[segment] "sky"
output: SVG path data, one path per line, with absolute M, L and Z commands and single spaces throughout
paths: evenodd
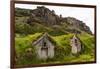
M 81 21 L 83 21 L 86 25 L 90 27 L 90 29 L 92 32 L 93 34 L 94 32 L 94 9 L 92 8 L 83 8 L 75 7 L 71 7 L 57 6 L 51 6 L 43 5 L 46 7 L 50 9 L 50 10 L 54 10 L 57 15 L 60 15 L 61 13 L 62 17 L 73 17 L 80 20 Z M 36 5 L 22 4 L 15 4 L 15 7 L 23 8 L 30 9 L 34 9 L 38 6 L 43 6 L 41 5 Z

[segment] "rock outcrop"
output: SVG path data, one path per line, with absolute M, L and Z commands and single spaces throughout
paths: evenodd
M 39 5 L 37 8 L 38 9 L 34 9 L 31 14 L 30 19 L 29 17 L 28 23 L 30 23 L 34 21 L 41 23 L 44 23 L 49 26 L 49 25 L 53 25 L 61 23 L 59 22 L 59 18 L 60 20 L 59 16 L 56 15 L 54 10 L 50 10 L 47 8 L 43 6 L 40 7 Z
M 79 34 L 83 32 L 85 32 L 91 34 L 92 34 L 91 30 L 90 29 L 86 24 L 85 22 L 84 24 L 84 22 L 72 17 L 64 17 L 61 15 L 57 15 L 54 10 L 51 10 L 43 6 L 37 6 L 37 8 L 32 10 L 24 9 L 17 9 L 16 7 L 17 12 L 16 10 L 16 16 L 21 16 L 19 15 L 20 13 L 22 17 L 23 16 L 28 16 L 28 18 L 29 19 L 25 20 L 27 24 L 32 25 L 30 26 L 35 25 L 33 26 L 36 30 L 35 24 L 37 27 L 38 23 L 40 27 L 41 24 L 41 28 L 43 25 L 44 28 L 47 27 L 50 29 L 51 29 L 50 32 L 51 32 L 52 29 L 55 34 L 57 31 L 65 33 L 79 33 Z M 24 11 L 25 14 L 22 14 Z M 25 15 L 26 13 L 28 14 L 26 15 Z

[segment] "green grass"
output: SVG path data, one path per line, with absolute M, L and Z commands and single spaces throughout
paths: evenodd
M 36 40 L 41 36 L 42 36 L 43 33 L 34 33 L 36 34 L 24 35 L 16 34 L 15 41 L 15 46 L 17 57 L 18 57 L 16 61 L 16 64 L 19 65 L 35 64 L 39 64 L 52 63 L 66 63 L 79 62 L 94 61 L 94 56 L 93 52 L 95 47 L 94 46 L 95 42 L 94 44 L 94 37 L 91 35 L 85 33 L 83 34 L 78 35 L 78 36 L 82 42 L 84 49 L 81 54 L 77 55 L 72 55 L 71 51 L 70 40 L 70 38 L 75 34 L 68 34 L 57 36 L 51 36 L 52 39 L 56 42 L 55 57 L 51 59 L 49 57 L 48 59 L 44 61 L 42 60 L 38 60 L 36 57 L 35 50 L 33 46 L 32 47 L 32 42 Z M 32 59 L 30 59 L 25 55 L 27 54 L 26 51 L 28 48 L 32 48 L 33 55 L 32 56 L 31 55 Z
M 89 53 L 94 52 L 95 48 L 95 45 L 94 36 L 84 33 L 80 35 L 78 35 L 78 36 L 82 42 L 84 46 L 85 49 L 84 49 L 86 53 L 87 53 L 91 54 Z

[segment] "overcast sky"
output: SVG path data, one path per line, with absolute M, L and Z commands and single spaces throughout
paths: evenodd
M 55 6 L 51 6 L 43 5 L 46 7 L 50 9 L 50 10 L 54 10 L 57 15 L 60 15 L 61 13 L 62 17 L 73 17 L 82 21 L 85 23 L 86 23 L 86 25 L 90 27 L 90 29 L 94 34 L 94 9 L 92 8 L 85 8 L 71 7 L 67 7 Z M 24 8 L 30 9 L 34 9 L 38 6 L 43 6 L 41 5 L 36 5 L 22 4 L 15 4 L 15 7 Z

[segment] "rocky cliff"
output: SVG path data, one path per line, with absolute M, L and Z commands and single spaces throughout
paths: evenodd
M 56 15 L 54 10 L 50 10 L 47 8 L 43 6 L 38 6 L 37 8 L 32 11 L 31 10 L 31 15 L 28 21 L 28 23 L 30 23 L 35 21 L 41 23 L 45 23 L 47 25 L 55 25 L 60 23 L 59 20 L 60 20 L 59 16 Z
M 64 17 L 61 15 L 57 15 L 54 10 L 51 10 L 43 6 L 37 6 L 37 8 L 32 10 L 28 10 L 27 13 L 28 11 L 28 18 L 26 23 L 34 27 L 35 26 L 39 27 L 41 24 L 44 28 L 47 27 L 53 31 L 53 32 L 57 32 L 57 31 L 65 33 L 80 33 L 85 32 L 91 34 L 92 34 L 91 30 L 90 29 L 84 22 L 72 17 Z M 25 14 L 25 11 L 24 12 Z M 38 24 L 40 25 L 37 25 Z M 36 27 L 35 28 L 36 30 Z M 41 28 L 40 29 L 41 31 Z

